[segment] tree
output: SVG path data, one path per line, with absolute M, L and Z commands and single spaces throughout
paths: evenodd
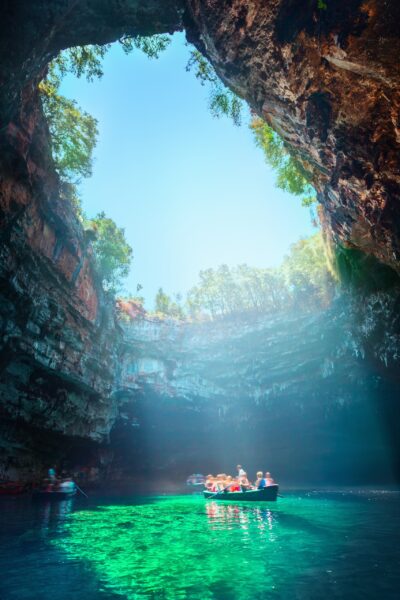
M 252 120 L 250 127 L 253 132 L 256 145 L 262 149 L 267 163 L 275 170 L 277 175 L 276 184 L 278 188 L 300 197 L 304 206 L 309 206 L 316 201 L 315 195 L 315 191 L 311 184 L 311 179 L 310 175 L 305 168 L 293 149 L 263 120 L 255 117 Z
M 335 290 L 335 282 L 330 271 L 321 232 L 301 240 L 292 245 L 290 252 L 279 268 L 273 269 L 254 268 L 244 264 L 231 268 L 224 264 L 215 269 L 207 269 L 199 272 L 199 283 L 188 292 L 186 306 L 193 319 L 208 317 L 213 319 L 238 314 L 253 312 L 265 314 L 296 308 L 312 309 L 324 306 L 331 300 Z
M 113 220 L 107 217 L 103 211 L 93 219 L 86 221 L 86 227 L 94 231 L 94 240 L 92 245 L 96 269 L 102 281 L 104 289 L 108 290 L 115 294 L 121 289 L 123 280 L 128 276 L 132 259 L 132 249 L 126 240 L 124 229 L 118 227 Z
M 42 86 L 42 95 L 44 108 L 48 121 L 51 138 L 52 153 L 56 168 L 62 180 L 76 185 L 83 178 L 90 177 L 92 173 L 93 151 L 96 145 L 98 132 L 96 119 L 80 109 L 75 101 L 58 94 L 55 88 L 48 84 Z
M 209 107 L 211 112 L 214 117 L 219 118 L 222 116 L 226 116 L 232 119 L 235 125 L 240 126 L 242 118 L 243 102 L 237 95 L 224 85 L 209 62 L 197 49 L 191 51 L 189 60 L 186 67 L 187 72 L 194 69 L 195 75 L 202 85 L 208 85 L 210 89 L 209 102 Z
M 155 311 L 166 315 L 170 312 L 169 311 L 171 300 L 169 296 L 165 293 L 161 287 L 160 287 L 156 295 L 155 300 Z
M 88 45 L 68 49 L 62 52 L 50 63 L 46 77 L 39 85 L 43 107 L 50 131 L 52 154 L 56 169 L 60 176 L 62 182 L 75 186 L 75 189 L 69 188 L 65 197 L 72 197 L 75 205 L 79 202 L 76 186 L 82 178 L 90 177 L 92 173 L 93 159 L 93 152 L 97 142 L 98 133 L 97 120 L 79 107 L 75 101 L 67 98 L 58 92 L 63 78 L 69 73 L 79 78 L 83 76 L 89 81 L 103 77 L 103 59 L 111 47 L 111 44 L 100 45 Z M 126 36 L 119 40 L 125 53 L 129 53 L 138 48 L 150 58 L 158 58 L 159 54 L 170 44 L 170 37 L 165 35 L 156 35 L 151 37 L 138 36 L 134 38 Z
M 185 315 L 182 307 L 180 304 L 181 298 L 180 294 L 175 295 L 177 300 L 173 301 L 170 296 L 165 293 L 161 287 L 160 287 L 156 295 L 155 300 L 155 312 L 163 316 L 167 316 L 180 319 L 184 319 Z
M 325 305 L 330 301 L 334 293 L 335 286 L 335 282 L 330 272 L 326 255 L 323 238 L 320 232 L 314 235 L 300 240 L 291 246 L 289 255 L 285 257 L 282 265 L 282 269 L 288 286 L 292 294 L 295 303 L 300 303 L 304 305 L 311 306 L 315 303 Z

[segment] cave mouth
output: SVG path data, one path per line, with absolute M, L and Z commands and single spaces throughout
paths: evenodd
M 98 120 L 98 143 L 93 152 L 93 167 L 89 177 L 82 180 L 79 186 L 83 213 L 89 218 L 103 212 L 124 228 L 126 240 L 133 249 L 134 258 L 128 278 L 122 283 L 123 295 L 135 296 L 138 284 L 146 309 L 153 310 L 154 299 L 160 286 L 169 296 L 179 293 L 184 299 L 189 289 L 197 285 L 199 272 L 225 264 L 231 267 L 245 264 L 260 268 L 276 268 L 288 252 L 291 244 L 316 232 L 315 219 L 298 199 L 276 186 L 276 176 L 265 162 L 262 150 L 257 148 L 247 107 L 243 105 L 240 125 L 236 126 L 231 116 L 213 111 L 210 107 L 216 93 L 213 85 L 200 85 L 195 72 L 187 72 L 187 65 L 193 57 L 193 47 L 188 47 L 183 34 L 175 33 L 167 47 L 153 60 L 137 50 L 127 57 L 119 44 L 114 44 L 105 56 L 102 66 L 103 76 L 91 82 L 70 72 L 62 81 L 59 94 L 75 100 L 80 108 Z M 218 93 L 229 93 L 218 83 Z M 285 218 L 280 207 L 285 204 Z

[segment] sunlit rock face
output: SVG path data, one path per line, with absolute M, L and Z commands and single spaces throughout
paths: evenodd
M 351 303 L 340 301 L 327 311 L 301 314 L 288 314 L 197 324 L 141 319 L 124 328 L 124 343 L 116 391 L 121 407 L 121 416 L 112 435 L 113 443 L 135 468 L 150 473 L 176 473 L 231 470 L 237 462 L 246 462 L 249 468 L 258 469 L 262 463 L 290 481 L 346 483 L 393 480 L 397 467 L 396 441 L 398 414 L 396 398 L 400 390 L 398 382 L 388 380 L 366 360 L 366 331 L 351 326 Z M 384 356 L 377 357 L 377 361 L 385 371 Z
M 116 414 L 110 395 L 113 383 L 119 330 L 115 323 L 114 300 L 106 298 L 92 268 L 90 245 L 68 202 L 59 198 L 58 184 L 48 153 L 48 133 L 38 109 L 29 103 L 17 124 L 2 133 L 2 176 L 0 180 L 0 362 L 0 406 L 1 424 L 0 443 L 1 465 L 6 471 L 30 462 L 31 444 L 29 429 L 42 431 L 42 441 L 45 448 L 51 432 L 100 440 L 108 433 Z
M 325 9 L 318 9 L 316 0 L 231 1 L 189 0 L 193 19 L 193 39 L 210 57 L 224 79 L 262 115 L 298 153 L 311 172 L 330 227 L 337 239 L 374 255 L 382 261 L 399 269 L 400 241 L 398 229 L 400 204 L 399 118 L 400 98 L 399 34 L 400 4 L 397 0 L 343 0 L 327 1 Z

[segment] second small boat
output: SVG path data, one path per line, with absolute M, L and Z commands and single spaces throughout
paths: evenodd
M 38 501 L 42 500 L 51 501 L 55 501 L 64 500 L 72 498 L 76 495 L 77 489 L 69 491 L 62 491 L 56 490 L 52 491 L 42 490 L 34 490 L 32 494 L 32 500 Z

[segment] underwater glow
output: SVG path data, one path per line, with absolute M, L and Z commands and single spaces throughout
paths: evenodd
M 337 591 L 339 595 L 329 596 L 344 598 L 341 578 L 362 590 L 372 586 L 382 564 L 378 564 L 374 549 L 370 544 L 372 533 L 378 548 L 386 530 L 378 527 L 375 531 L 371 514 L 374 508 L 369 502 L 350 502 L 336 499 L 290 496 L 274 504 L 250 506 L 244 503 L 230 504 L 206 502 L 199 496 L 154 498 L 143 504 L 105 506 L 73 513 L 64 525 L 64 535 L 52 543 L 70 559 L 84 562 L 94 571 L 101 582 L 102 589 L 130 600 L 148 599 L 241 600 L 272 598 L 316 598 Z M 386 584 L 390 584 L 390 576 L 386 577 Z M 359 577 L 360 568 L 365 575 Z

